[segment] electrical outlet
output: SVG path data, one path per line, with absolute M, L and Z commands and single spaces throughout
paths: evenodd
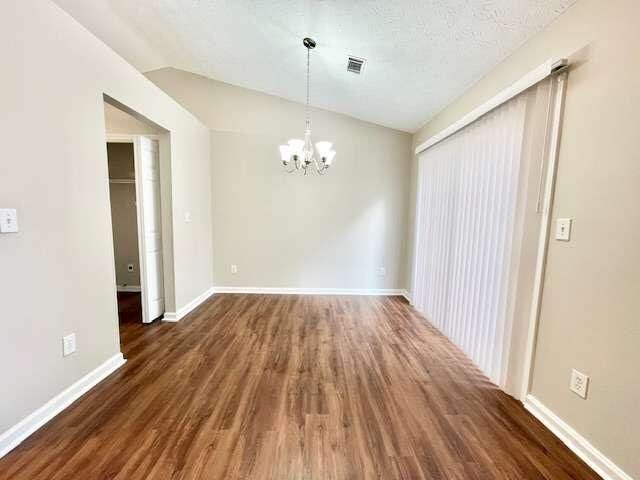
M 129 264 L 127 265 L 127 269 L 129 272 L 133 272 L 134 270 L 134 264 Z
M 570 383 L 569 387 L 571 391 L 572 391 L 582 398 L 586 399 L 587 395 L 589 380 L 588 376 L 574 369 L 572 371 Z
M 76 337 L 75 333 L 71 333 L 71 334 L 64 336 L 62 340 L 63 342 L 63 358 L 75 352 L 76 350 Z
M 557 220 L 555 238 L 556 240 L 565 241 L 569 241 L 571 233 L 572 219 L 570 218 L 558 218 Z
M 380 267 L 378 270 L 379 276 L 383 277 L 386 276 L 386 268 L 384 267 Z
M 0 209 L 0 233 L 14 233 L 18 232 L 17 209 L 4 209 Z
M 232 264 L 231 267 L 231 272 L 232 274 L 236 274 L 238 271 L 237 265 L 236 264 Z

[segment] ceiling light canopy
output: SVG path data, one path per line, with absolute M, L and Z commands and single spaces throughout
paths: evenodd
M 292 173 L 298 171 L 303 171 L 306 176 L 308 168 L 312 165 L 319 174 L 323 175 L 332 163 L 336 153 L 332 148 L 332 143 L 327 141 L 320 141 L 315 144 L 315 151 L 311 136 L 310 92 L 310 51 L 316 46 L 316 42 L 310 38 L 303 38 L 303 44 L 307 50 L 307 86 L 306 109 L 306 126 L 304 136 L 304 140 L 296 139 L 289 140 L 287 145 L 282 145 L 279 147 L 280 153 L 280 158 L 283 166 L 288 173 Z

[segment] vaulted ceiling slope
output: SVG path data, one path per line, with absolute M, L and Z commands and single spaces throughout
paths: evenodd
M 571 6 L 576 0 L 101 0 L 55 0 L 59 5 L 131 63 L 143 72 L 170 66 L 233 84 L 301 102 L 305 100 L 306 51 L 301 44 L 302 37 L 312 36 L 319 45 L 312 55 L 312 105 L 412 133 L 467 89 L 533 35 Z M 348 55 L 366 58 L 367 62 L 361 76 L 346 71 Z

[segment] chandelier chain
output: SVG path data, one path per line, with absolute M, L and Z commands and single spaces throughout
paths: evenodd
M 310 111 L 310 50 L 311 49 L 307 48 L 307 86 L 306 109 L 306 127 L 308 131 L 311 126 Z

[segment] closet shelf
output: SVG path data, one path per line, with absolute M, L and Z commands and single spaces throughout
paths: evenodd
M 109 181 L 109 183 L 114 184 L 134 184 L 136 180 L 132 179 L 120 179 L 110 178 Z

